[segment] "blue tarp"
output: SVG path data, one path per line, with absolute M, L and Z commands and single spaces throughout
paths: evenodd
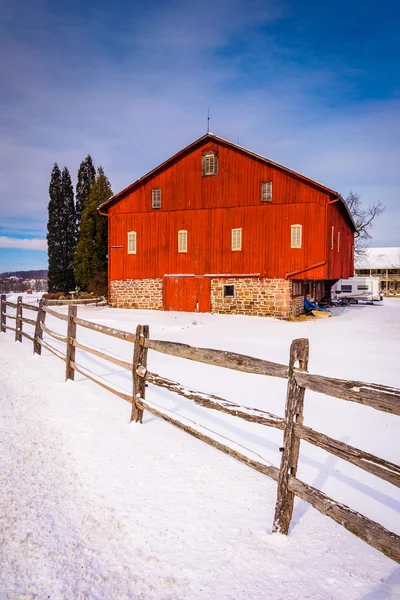
M 306 311 L 315 310 L 320 310 L 326 312 L 330 312 L 332 311 L 327 308 L 318 306 L 317 304 L 310 302 L 306 297 L 304 300 L 304 306 Z

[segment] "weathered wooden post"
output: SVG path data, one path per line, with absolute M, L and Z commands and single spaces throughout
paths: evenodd
M 1 297 L 1 301 L 0 305 L 1 311 L 1 332 L 7 333 L 6 332 L 6 314 L 5 316 L 6 310 L 6 295 L 2 293 Z
M 77 315 L 77 305 L 70 305 L 68 308 L 68 327 L 67 331 L 66 352 L 66 380 L 74 380 L 74 375 L 75 371 L 70 363 L 75 361 L 75 354 L 76 348 L 73 344 L 76 338 L 76 329 L 77 327 L 73 320 Z
M 299 361 L 299 370 L 307 372 L 309 355 L 309 340 L 304 338 L 293 340 L 290 350 L 289 372 L 285 413 L 285 425 L 283 443 L 283 450 L 278 481 L 277 496 L 273 528 L 273 532 L 287 534 L 292 516 L 294 501 L 294 493 L 288 490 L 289 475 L 296 477 L 300 444 L 300 439 L 295 435 L 294 428 L 295 423 L 303 424 L 303 413 L 305 388 L 298 385 L 294 377 L 295 362 Z
M 34 345 L 33 350 L 34 354 L 41 355 L 41 351 L 42 347 L 40 341 L 43 337 L 43 330 L 41 326 L 43 324 L 44 326 L 46 316 L 46 312 L 44 309 L 45 300 L 41 299 L 39 302 L 39 309 L 37 315 L 35 330 L 34 335 Z
M 133 394 L 132 403 L 131 422 L 133 421 L 142 423 L 143 415 L 143 410 L 137 403 L 137 400 L 140 405 L 140 399 L 145 399 L 145 390 L 146 388 L 145 379 L 147 368 L 147 358 L 148 350 L 145 346 L 145 340 L 149 338 L 149 325 L 137 325 L 136 334 L 134 345 L 133 362 Z
M 22 296 L 18 296 L 17 300 L 16 317 L 16 319 L 15 341 L 23 342 L 22 341 L 22 337 L 21 333 L 22 329 L 22 319 L 21 321 L 22 313 Z

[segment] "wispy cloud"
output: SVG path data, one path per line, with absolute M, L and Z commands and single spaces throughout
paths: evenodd
M 0 248 L 15 248 L 22 249 L 43 251 L 47 250 L 47 241 L 44 239 L 39 239 L 35 238 L 31 239 L 26 238 L 24 239 L 13 238 L 4 236 L 0 236 Z
M 84 3 L 78 12 L 68 2 L 59 13 L 46 2 L 31 3 L 21 0 L 0 0 L 6 7 L 0 50 L 9 59 L 0 61 L 0 76 L 6 90 L 1 98 L 0 127 L 0 211 L 2 224 L 10 227 L 17 219 L 26 229 L 34 218 L 34 227 L 44 230 L 47 218 L 48 184 L 53 161 L 68 166 L 74 176 L 83 157 L 90 151 L 97 165 L 102 163 L 116 192 L 204 133 L 208 106 L 211 110 L 211 130 L 218 134 L 282 163 L 345 194 L 358 190 L 367 204 L 379 198 L 389 207 L 376 226 L 376 243 L 400 245 L 399 233 L 394 221 L 399 216 L 396 187 L 400 186 L 400 148 L 393 124 L 400 119 L 400 103 L 395 99 L 363 99 L 356 96 L 355 83 L 359 72 L 319 57 L 307 62 L 299 60 L 292 42 L 279 35 L 278 26 L 290 19 L 293 3 L 274 0 L 206 0 L 200 5 L 181 0 L 142 4 L 119 1 L 111 5 L 104 0 Z

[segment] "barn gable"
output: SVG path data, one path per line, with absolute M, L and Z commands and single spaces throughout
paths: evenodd
M 136 204 L 132 206 L 128 201 L 124 207 L 116 210 L 122 212 L 126 209 L 137 211 L 146 210 L 149 204 L 149 189 L 162 189 L 155 187 L 165 181 L 170 186 L 174 177 L 181 177 L 185 173 L 185 180 L 189 185 L 189 189 L 182 191 L 182 203 L 176 206 L 176 196 L 172 204 L 164 197 L 163 208 L 173 210 L 189 208 L 194 208 L 191 196 L 190 182 L 192 188 L 196 186 L 200 168 L 200 162 L 195 163 L 191 158 L 198 156 L 199 151 L 202 155 L 211 154 L 216 156 L 220 171 L 224 169 L 223 159 L 220 153 L 230 156 L 228 161 L 231 169 L 229 181 L 232 191 L 237 187 L 239 170 L 245 168 L 251 171 L 250 176 L 254 184 L 257 176 L 266 183 L 275 179 L 279 181 L 278 194 L 274 198 L 275 202 L 279 201 L 286 202 L 316 201 L 323 204 L 333 199 L 338 199 L 343 208 L 350 226 L 355 231 L 356 227 L 345 202 L 339 193 L 291 169 L 215 135 L 211 133 L 207 133 L 117 193 L 98 207 L 100 211 L 105 214 L 118 203 L 127 198 L 134 198 Z M 260 184 L 257 189 L 253 189 L 237 204 L 242 206 L 251 203 L 258 203 L 261 192 Z M 234 205 L 236 201 L 235 194 L 231 192 L 224 195 L 225 202 Z M 147 191 L 145 202 L 137 206 L 138 198 L 143 198 L 143 194 L 131 195 L 139 189 Z M 217 189 L 217 197 L 213 201 L 213 206 L 217 205 L 222 196 Z M 204 190 L 204 194 L 208 200 L 213 188 Z M 307 189 L 307 197 L 299 193 L 300 189 L 304 194 Z M 296 185 L 297 181 L 303 185 Z

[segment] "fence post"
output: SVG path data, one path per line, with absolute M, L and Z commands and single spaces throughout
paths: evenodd
M 43 339 L 43 331 L 40 325 L 45 323 L 46 313 L 44 309 L 45 300 L 41 299 L 39 302 L 39 309 L 37 315 L 35 330 L 34 335 L 34 354 L 41 355 L 41 351 L 42 347 L 39 341 Z
M 295 423 L 303 424 L 303 412 L 305 388 L 298 385 L 294 377 L 295 362 L 299 361 L 299 370 L 307 371 L 309 354 L 309 340 L 304 338 L 292 340 L 290 351 L 289 372 L 285 412 L 285 425 L 283 443 L 283 450 L 278 481 L 277 496 L 273 528 L 273 532 L 287 534 L 292 516 L 294 501 L 294 493 L 288 490 L 289 475 L 296 476 L 300 444 L 300 439 L 295 435 L 294 428 Z
M 6 309 L 6 296 L 7 295 L 3 294 L 1 296 L 1 305 L 0 303 L 1 309 L 1 332 L 7 333 L 6 332 L 6 327 L 5 329 L 6 321 L 6 315 L 5 317 Z
M 147 358 L 148 350 L 144 345 L 145 341 L 149 336 L 149 325 L 137 325 L 136 334 L 134 345 L 133 364 L 133 392 L 132 403 L 131 422 L 133 421 L 142 423 L 143 415 L 143 409 L 137 405 L 136 400 L 145 399 L 145 388 L 146 390 L 145 378 L 147 366 Z
M 17 300 L 16 317 L 16 322 L 15 341 L 23 342 L 22 341 L 22 337 L 21 333 L 22 329 L 22 319 L 21 321 L 22 313 L 22 305 L 21 307 L 22 300 L 22 296 L 18 296 Z
M 66 381 L 69 379 L 74 381 L 74 375 L 75 371 L 73 367 L 71 367 L 70 362 L 75 362 L 75 355 L 76 347 L 72 343 L 76 338 L 76 329 L 77 327 L 73 320 L 77 315 L 77 305 L 70 305 L 68 308 L 68 327 L 67 331 L 66 354 Z

